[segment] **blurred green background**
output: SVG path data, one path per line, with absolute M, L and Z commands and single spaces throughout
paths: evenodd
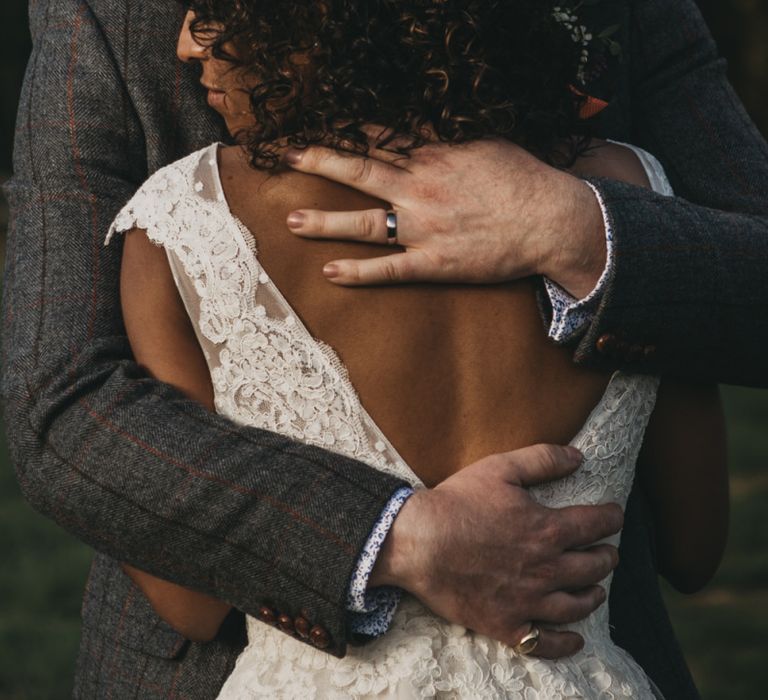
M 726 559 L 714 582 L 701 594 L 689 597 L 667 594 L 673 620 L 705 700 L 751 699 L 765 697 L 765 666 L 768 661 L 768 479 L 768 393 L 738 388 L 724 389 L 731 439 L 732 528 Z M 36 513 L 21 499 L 4 445 L 0 442 L 0 700 L 31 700 L 69 697 L 79 631 L 79 605 L 90 556 L 86 548 Z M 701 0 L 700 4 L 730 66 L 732 81 L 764 135 L 768 135 L 768 2 L 764 0 Z M 0 26 L 6 27 L 0 49 L 0 182 L 10 173 L 16 102 L 29 49 L 25 0 L 1 0 Z M 8 212 L 0 195 L 0 257 L 2 254 Z

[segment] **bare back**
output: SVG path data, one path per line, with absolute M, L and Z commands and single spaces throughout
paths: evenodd
M 603 394 L 610 376 L 574 366 L 571 351 L 554 346 L 547 338 L 537 304 L 535 280 L 488 286 L 452 285 L 423 285 L 348 289 L 331 284 L 320 274 L 324 264 L 333 259 L 389 254 L 392 250 L 357 243 L 309 241 L 292 236 L 284 223 L 289 212 L 298 208 L 337 210 L 369 209 L 383 203 L 321 178 L 294 173 L 268 175 L 249 169 L 238 148 L 219 151 L 221 180 L 231 210 L 253 234 L 261 264 L 313 335 L 334 348 L 347 368 L 363 405 L 417 475 L 430 487 L 481 457 L 540 442 L 563 444 L 571 441 Z

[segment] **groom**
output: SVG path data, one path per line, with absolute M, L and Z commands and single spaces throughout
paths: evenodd
M 203 107 L 195 72 L 175 63 L 172 51 L 181 17 L 172 3 L 59 0 L 39 0 L 30 7 L 35 45 L 22 102 L 14 178 L 8 190 L 15 220 L 8 248 L 4 306 L 6 325 L 3 387 L 9 436 L 22 487 L 32 503 L 98 550 L 83 605 L 84 628 L 76 691 L 78 697 L 214 697 L 243 643 L 242 618 L 232 615 L 213 644 L 190 644 L 161 622 L 115 562 L 126 561 L 155 574 L 220 597 L 267 622 L 285 616 L 309 624 L 308 643 L 326 643 L 329 652 L 343 655 L 346 641 L 354 638 L 348 600 L 350 576 L 366 564 L 361 552 L 401 484 L 349 460 L 231 423 L 198 407 L 167 386 L 151 381 L 132 360 L 121 323 L 117 290 L 119 256 L 99 244 L 113 215 L 150 171 L 221 136 L 219 126 Z M 557 338 L 580 337 L 576 360 L 604 357 L 604 364 L 691 369 L 699 376 L 762 383 L 758 360 L 765 333 L 758 240 L 749 234 L 765 224 L 766 159 L 764 145 L 733 98 L 700 17 L 690 2 L 635 1 L 600 4 L 598 11 L 619 15 L 627 55 L 614 101 L 602 117 L 601 134 L 636 141 L 661 157 L 678 192 L 692 201 L 666 200 L 618 183 L 596 182 L 608 219 L 592 216 L 571 222 L 595 252 L 585 267 L 540 270 L 579 297 L 607 261 L 609 270 L 591 303 L 570 307 Z M 599 590 L 584 588 L 555 610 L 550 595 L 599 581 L 615 562 L 605 548 L 586 552 L 576 572 L 561 566 L 566 548 L 590 544 L 621 525 L 612 508 L 558 514 L 534 506 L 520 487 L 576 468 L 571 453 L 540 447 L 474 465 L 500 485 L 491 492 L 474 493 L 470 469 L 453 486 L 407 499 L 388 536 L 369 583 L 395 576 L 437 608 L 447 598 L 455 620 L 513 643 L 529 622 L 552 623 L 586 616 L 599 602 Z M 696 697 L 657 595 L 640 492 L 633 494 L 611 606 L 617 635 L 670 698 Z M 474 546 L 473 562 L 509 576 L 503 592 L 461 590 L 460 562 Z M 454 516 L 483 524 L 476 531 L 505 532 L 506 556 L 486 556 L 494 542 L 460 541 L 450 536 Z M 503 196 L 493 208 L 514 245 L 519 202 Z M 296 160 L 296 167 L 335 175 L 333 160 L 315 152 Z M 542 654 L 572 653 L 579 640 L 551 633 Z M 433 229 L 402 218 L 401 241 L 410 247 Z M 740 237 L 737 256 L 724 244 L 725 236 Z M 548 191 L 547 171 L 540 172 L 538 193 Z M 407 207 L 395 190 L 390 199 L 400 212 Z M 692 139 L 691 122 L 700 124 L 704 138 Z M 678 266 L 678 280 L 658 260 Z M 424 184 L 435 173 L 424 160 Z M 510 150 L 510 175 L 520 155 Z M 660 243 L 647 243 L 659 225 Z M 323 234 L 311 226 L 296 233 Z M 721 300 L 728 318 L 717 317 Z

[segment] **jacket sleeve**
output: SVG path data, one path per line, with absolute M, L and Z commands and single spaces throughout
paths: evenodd
M 30 5 L 33 45 L 19 115 L 13 177 L 6 189 L 12 213 L 5 270 L 2 394 L 9 446 L 23 492 L 33 506 L 96 550 L 169 580 L 214 595 L 254 616 L 264 604 L 297 615 L 303 610 L 330 633 L 330 652 L 342 656 L 349 633 L 345 605 L 350 577 L 358 555 L 388 499 L 403 483 L 353 460 L 234 423 L 189 400 L 171 386 L 152 379 L 133 361 L 121 317 L 118 289 L 121 246 L 102 246 L 108 224 L 146 174 L 146 142 L 106 34 L 86 3 L 73 0 L 41 0 Z M 120 17 L 115 13 L 109 30 L 119 34 Z
M 612 225 L 615 263 L 596 314 L 576 349 L 575 360 L 604 367 L 625 366 L 651 372 L 671 372 L 713 381 L 768 387 L 768 366 L 764 360 L 768 338 L 768 285 L 764 284 L 768 249 L 768 146 L 751 121 L 726 78 L 726 66 L 693 0 L 634 0 L 630 4 L 631 45 L 624 48 L 630 62 L 632 142 L 655 155 L 662 162 L 677 197 L 669 198 L 621 183 L 596 179 Z

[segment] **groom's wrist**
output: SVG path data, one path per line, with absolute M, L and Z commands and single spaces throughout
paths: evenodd
M 546 253 L 539 264 L 538 273 L 556 283 L 576 299 L 584 299 L 596 288 L 607 265 L 606 223 L 602 208 L 595 192 L 585 180 L 566 174 L 556 196 L 559 203 L 553 215 L 552 231 Z
M 423 507 L 423 502 L 429 492 L 425 490 L 420 490 L 411 495 L 403 505 L 389 530 L 380 550 L 369 579 L 369 588 L 381 586 L 395 586 L 412 592 L 418 577 L 418 560 L 424 553 L 420 551 L 417 539 L 419 531 L 419 514 Z

